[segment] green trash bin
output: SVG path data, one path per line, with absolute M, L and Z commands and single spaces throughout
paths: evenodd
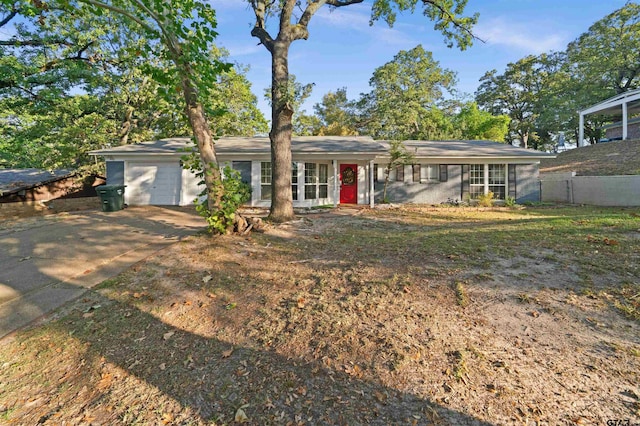
M 122 210 L 124 207 L 124 191 L 125 185 L 101 185 L 96 187 L 96 191 L 101 198 L 102 210 L 104 212 L 110 212 Z

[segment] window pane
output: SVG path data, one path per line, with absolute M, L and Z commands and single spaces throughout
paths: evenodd
M 506 181 L 506 169 L 505 165 L 493 164 L 489 164 L 489 185 L 504 185 Z
M 261 183 L 264 184 L 270 184 L 271 182 L 271 163 L 269 162 L 261 162 Z
M 271 198 L 271 185 L 261 185 L 261 200 L 270 200 Z
M 292 185 L 292 199 L 295 201 L 299 200 L 298 199 L 298 188 L 297 183 L 296 185 Z
M 475 199 L 477 199 L 479 196 L 484 194 L 484 186 L 470 186 L 470 190 L 469 195 L 470 193 L 470 198 Z
M 484 185 L 484 165 L 480 164 L 476 164 L 474 165 L 470 165 L 470 174 L 469 181 L 471 185 Z
M 324 184 L 320 184 L 319 187 L 319 198 L 328 198 L 328 185 Z
M 291 177 L 292 183 L 297 183 L 298 181 L 298 164 L 295 162 L 293 162 L 292 165 L 292 175 Z
M 305 163 L 305 183 L 307 184 L 316 183 L 317 172 L 316 169 L 316 164 L 314 163 Z
M 503 185 L 498 186 L 496 185 L 489 185 L 489 191 L 493 192 L 494 194 L 494 198 L 497 199 L 504 200 L 505 198 L 505 186 Z
M 319 182 L 322 183 L 328 183 L 328 165 L 326 164 L 320 164 L 318 165 L 319 169 Z
M 420 182 L 433 181 L 438 181 L 438 166 L 433 164 L 422 164 L 420 170 Z
M 317 198 L 316 193 L 317 187 L 314 183 L 309 185 L 305 185 L 305 199 L 315 199 Z

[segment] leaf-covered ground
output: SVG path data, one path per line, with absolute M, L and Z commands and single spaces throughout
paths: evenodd
M 21 425 L 192 424 L 404 424 L 482 425 L 505 424 L 606 424 L 607 420 L 640 421 L 640 210 L 636 209 L 512 209 L 432 208 L 411 206 L 388 210 L 338 210 L 312 215 L 249 237 L 194 236 L 151 257 L 55 313 L 49 321 L 0 342 L 0 423 Z

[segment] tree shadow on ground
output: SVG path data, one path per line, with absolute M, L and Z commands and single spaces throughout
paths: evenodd
M 84 400 L 77 415 L 93 418 L 95 423 L 102 424 L 134 418 L 145 424 L 159 423 L 165 418 L 177 419 L 187 416 L 190 422 L 198 424 L 231 424 L 239 408 L 245 411 L 249 424 L 432 424 L 491 425 L 485 422 L 415 395 L 399 391 L 362 378 L 356 369 L 349 374 L 321 361 L 312 362 L 294 357 L 289 358 L 262 348 L 236 346 L 213 337 L 202 336 L 173 327 L 131 305 L 108 299 L 96 292 L 89 292 L 77 309 L 48 325 L 47 334 L 66 336 L 87 349 L 79 363 L 87 366 L 75 377 L 64 376 L 68 389 L 81 388 Z M 69 400 L 78 396 L 77 392 L 69 392 L 66 397 L 60 396 L 57 403 L 33 411 L 18 406 L 13 414 L 21 416 L 21 420 L 42 424 L 59 412 L 65 398 Z M 155 389 L 178 404 L 172 409 L 168 407 L 151 407 L 142 402 Z M 140 382 L 127 393 L 116 384 L 133 375 Z

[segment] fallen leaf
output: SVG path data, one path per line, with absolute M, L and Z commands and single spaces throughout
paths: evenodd
M 238 408 L 238 409 L 236 412 L 234 420 L 238 423 L 245 423 L 249 421 L 249 419 L 246 414 L 242 408 Z
M 222 352 L 222 358 L 226 358 L 230 357 L 233 352 L 233 348 L 230 349 Z
M 209 292 L 207 295 L 207 297 L 211 298 L 212 299 L 216 298 L 217 296 L 213 293 Z
M 163 363 L 159 365 L 159 369 L 163 371 L 166 369 L 166 365 L 167 364 Z
M 540 315 L 541 314 L 537 311 L 533 311 L 529 314 L 535 318 L 538 318 Z
M 208 275 L 202 278 L 203 283 L 205 283 L 205 284 L 209 282 L 210 280 L 211 282 L 212 276 L 210 275 Z
M 20 262 L 25 261 L 31 259 L 31 256 L 27 256 L 25 257 L 24 257 L 19 260 Z
M 163 335 L 163 340 L 165 340 L 165 341 L 171 338 L 175 333 L 174 331 L 169 331 Z
M 303 309 L 305 307 L 306 301 L 303 297 L 299 297 L 301 298 L 298 298 L 297 303 L 298 308 Z

